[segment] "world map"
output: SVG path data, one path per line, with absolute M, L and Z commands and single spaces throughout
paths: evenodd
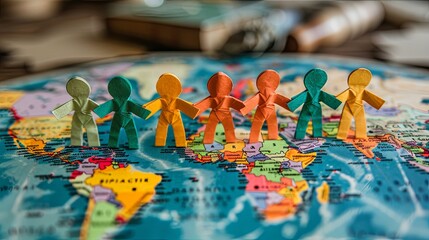
M 270 55 L 259 58 L 247 57 L 223 60 L 194 55 L 156 54 L 138 58 L 121 58 L 15 80 L 0 86 L 0 239 L 7 239 L 183 239 L 354 238 L 394 238 L 427 239 L 429 226 L 429 74 L 423 71 L 360 60 L 320 56 Z M 170 72 L 181 78 L 183 88 L 182 98 L 195 103 L 208 95 L 206 87 L 207 80 L 216 72 L 223 71 L 234 80 L 233 96 L 243 100 L 256 93 L 255 80 L 259 73 L 266 69 L 274 69 L 282 76 L 278 93 L 290 97 L 304 90 L 303 75 L 315 66 L 326 70 L 329 79 L 323 90 L 335 95 L 347 88 L 347 75 L 358 67 L 368 68 L 374 75 L 368 89 L 387 101 L 380 111 L 365 105 L 368 128 L 368 139 L 353 139 L 353 127 L 349 133 L 350 137 L 344 141 L 335 139 L 341 114 L 341 106 L 337 111 L 323 105 L 323 138 L 311 138 L 311 123 L 305 139 L 296 141 L 293 137 L 299 112 L 293 113 L 278 107 L 279 139 L 266 141 L 266 128 L 262 132 L 259 143 L 247 143 L 253 113 L 243 116 L 233 111 L 238 142 L 226 144 L 222 126 L 218 124 L 214 144 L 202 144 L 208 112 L 193 120 L 183 116 L 187 138 L 187 148 L 176 148 L 171 128 L 165 147 L 153 147 L 158 113 L 148 121 L 135 117 L 139 138 L 139 150 L 128 150 L 125 132 L 120 133 L 120 148 L 107 148 L 112 115 L 96 119 L 102 147 L 70 147 L 71 114 L 59 121 L 50 113 L 53 108 L 70 99 L 64 85 L 70 77 L 78 75 L 86 79 L 92 87 L 91 98 L 101 104 L 111 98 L 107 91 L 107 83 L 112 76 L 121 75 L 130 79 L 134 89 L 131 98 L 141 105 L 157 97 L 155 85 L 161 73 Z

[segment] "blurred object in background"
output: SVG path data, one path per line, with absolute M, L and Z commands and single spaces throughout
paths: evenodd
M 429 10 L 429 1 L 383 1 L 386 12 L 386 21 L 387 21 L 402 28 L 388 31 L 381 31 L 374 34 L 372 38 L 373 42 L 381 51 L 377 52 L 376 56 L 384 60 L 406 64 L 423 67 L 429 67 Z
M 48 1 L 40 0 L 0 0 L 1 5 L 0 28 L 0 48 L 2 52 L 7 52 L 7 56 L 0 57 L 0 79 L 56 68 L 63 67 L 90 61 L 121 56 L 142 54 L 144 50 L 143 46 L 125 41 L 106 37 L 102 20 L 107 1 L 88 2 L 84 1 L 64 1 L 54 0 L 56 7 L 50 6 L 49 10 L 42 10 L 38 13 L 33 15 L 26 13 L 31 8 L 36 12 L 45 7 Z M 15 6 L 9 1 L 18 2 Z
M 108 32 L 115 35 L 142 40 L 146 43 L 163 48 L 187 50 L 201 50 L 207 52 L 214 52 L 219 50 L 231 34 L 241 29 L 247 22 L 264 17 L 269 11 L 265 4 L 261 3 L 220 2 L 174 1 L 153 1 L 130 1 L 114 3 L 110 6 L 106 22 Z
M 61 0 L 0 0 L 0 14 L 3 19 L 19 21 L 34 21 L 43 20 L 51 17 L 55 15 L 58 11 L 61 4 Z
M 384 0 L 382 2 L 385 8 L 386 12 L 386 20 L 390 22 L 399 26 L 410 23 L 429 23 L 429 1 L 388 1 Z
M 301 12 L 296 9 L 279 9 L 273 8 L 266 12 L 266 14 L 260 18 L 251 20 L 243 24 L 239 30 L 232 33 L 225 42 L 220 50 L 223 53 L 230 55 L 237 55 L 242 53 L 257 52 L 261 53 L 268 52 L 282 52 L 286 47 L 287 37 L 290 31 L 301 19 Z
M 333 2 L 331 6 L 321 9 L 309 22 L 298 25 L 290 34 L 287 50 L 291 51 L 306 52 L 313 52 L 322 47 L 327 47 L 338 46 L 367 32 L 379 26 L 384 17 L 384 10 L 382 4 L 377 1 L 346 1 L 342 2 Z
M 148 0 L 0 0 L 0 79 L 96 60 L 120 56 L 141 54 L 147 51 L 200 51 L 219 54 L 212 56 L 237 55 L 245 53 L 261 55 L 267 52 L 309 52 L 365 58 L 375 58 L 420 66 L 428 66 L 427 39 L 429 16 L 429 1 L 280 1 L 276 0 L 254 1 L 202 1 Z M 417 26 L 409 23 L 418 23 L 424 26 Z
M 387 31 L 374 34 L 373 41 L 382 51 L 377 54 L 378 57 L 390 61 L 406 64 L 424 67 L 429 67 L 429 24 L 416 24 L 414 25 L 409 25 L 406 29 L 402 30 Z

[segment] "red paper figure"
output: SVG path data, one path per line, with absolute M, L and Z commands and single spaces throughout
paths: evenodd
M 258 141 L 263 124 L 266 120 L 268 129 L 268 139 L 273 140 L 278 138 L 278 129 L 277 118 L 275 108 L 275 104 L 276 104 L 288 110 L 287 103 L 291 100 L 275 92 L 280 82 L 280 76 L 275 70 L 266 70 L 257 77 L 256 84 L 259 92 L 244 102 L 246 106 L 240 111 L 244 115 L 251 111 L 254 107 L 258 106 L 255 112 L 250 132 L 249 143 L 253 143 Z
M 230 108 L 240 111 L 245 106 L 243 102 L 229 95 L 232 90 L 233 84 L 231 78 L 223 72 L 218 72 L 209 79 L 207 86 L 210 96 L 193 105 L 200 110 L 197 115 L 199 115 L 210 107 L 212 110 L 209 116 L 204 135 L 203 144 L 209 144 L 213 143 L 217 124 L 221 122 L 224 128 L 226 142 L 236 142 L 233 119 L 230 110 Z

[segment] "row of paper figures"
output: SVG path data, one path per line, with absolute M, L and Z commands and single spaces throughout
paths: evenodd
M 265 121 L 268 129 L 267 139 L 278 139 L 278 126 L 275 105 L 294 111 L 302 105 L 295 133 L 295 139 L 304 139 L 309 120 L 312 120 L 313 132 L 313 137 L 322 137 L 322 113 L 321 102 L 336 110 L 344 101 L 345 103 L 340 122 L 337 138 L 345 140 L 353 117 L 355 121 L 355 138 L 366 138 L 366 123 L 363 100 L 378 110 L 385 101 L 364 88 L 370 83 L 372 76 L 369 70 L 362 68 L 357 69 L 350 73 L 348 80 L 349 88 L 335 97 L 321 90 L 327 81 L 327 75 L 325 71 L 316 68 L 309 71 L 304 78 L 304 83 L 306 90 L 290 99 L 277 93 L 276 90 L 280 82 L 280 75 L 275 70 L 266 70 L 259 75 L 256 81 L 257 88 L 259 92 L 245 101 L 229 96 L 233 87 L 233 83 L 229 76 L 221 72 L 214 74 L 208 81 L 207 85 L 209 96 L 197 103 L 193 104 L 179 98 L 182 88 L 180 81 L 175 75 L 168 73 L 161 75 L 156 85 L 159 98 L 143 105 L 139 105 L 129 98 L 133 88 L 126 78 L 118 76 L 112 78 L 108 85 L 108 90 L 113 99 L 100 105 L 89 98 L 91 88 L 87 81 L 79 77 L 74 77 L 69 80 L 66 86 L 67 91 L 73 99 L 55 108 L 52 112 L 59 119 L 74 111 L 71 127 L 71 145 L 80 146 L 83 141 L 83 128 L 86 128 L 89 146 L 99 146 L 98 129 L 91 113 L 93 110 L 99 117 L 104 117 L 111 112 L 115 112 L 112 120 L 108 146 L 117 147 L 121 128 L 124 128 L 127 135 L 130 149 L 138 149 L 138 138 L 136 128 L 132 113 L 146 120 L 161 109 L 155 136 L 155 146 L 165 146 L 169 124 L 172 126 L 177 147 L 185 147 L 187 142 L 184 127 L 181 116 L 181 111 L 192 119 L 211 108 L 204 134 L 203 144 L 213 144 L 217 124 L 221 122 L 224 128 L 226 142 L 230 143 L 236 141 L 233 119 L 231 112 L 231 107 L 245 116 L 256 107 L 252 122 L 248 143 L 258 142 L 262 127 Z

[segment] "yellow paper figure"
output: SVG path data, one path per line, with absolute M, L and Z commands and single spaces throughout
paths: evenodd
M 152 113 L 145 118 L 147 119 L 153 115 L 156 111 L 162 110 L 157 126 L 155 140 L 155 146 L 165 146 L 169 124 L 173 127 L 174 137 L 175 137 L 176 147 L 186 147 L 186 137 L 183 123 L 180 112 L 181 111 L 191 118 L 195 117 L 199 110 L 190 103 L 177 97 L 182 93 L 182 88 L 179 78 L 170 73 L 166 73 L 161 75 L 157 83 L 156 88 L 160 96 L 160 98 L 154 100 L 142 106 Z
M 82 146 L 83 138 L 83 128 L 86 128 L 89 146 L 100 146 L 98 131 L 97 126 L 91 113 L 91 111 L 98 107 L 98 104 L 89 98 L 91 90 L 90 86 L 87 81 L 82 78 L 78 77 L 73 77 L 68 81 L 66 85 L 66 89 L 69 94 L 73 99 L 55 108 L 52 112 L 57 119 L 62 118 L 71 112 L 75 111 L 72 119 L 71 128 L 71 146 Z
M 371 72 L 367 69 L 363 68 L 359 68 L 350 73 L 348 80 L 349 88 L 337 96 L 337 99 L 345 103 L 342 113 L 337 136 L 338 139 L 346 139 L 351 123 L 353 117 L 355 120 L 355 138 L 366 138 L 367 136 L 365 112 L 364 109 L 363 101 L 365 101 L 373 107 L 377 109 L 381 108 L 385 101 L 369 91 L 365 89 L 370 83 L 372 76 Z

